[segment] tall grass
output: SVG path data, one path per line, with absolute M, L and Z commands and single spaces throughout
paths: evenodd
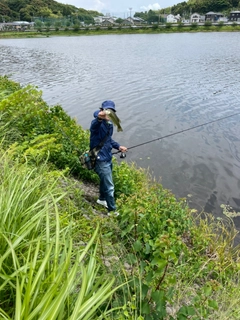
M 110 301 L 113 292 L 119 288 L 113 288 L 115 278 L 99 271 L 100 263 L 96 264 L 96 258 L 99 228 L 97 228 L 89 242 L 81 247 L 77 247 L 73 240 L 74 228 L 69 214 L 69 223 L 62 229 L 61 224 L 61 216 L 59 210 L 61 210 L 61 199 L 66 195 L 57 187 L 57 180 L 49 182 L 42 173 L 46 168 L 31 169 L 25 164 L 19 164 L 16 160 L 14 164 L 5 153 L 0 158 L 1 169 L 0 174 L 1 189 L 0 194 L 0 316 L 4 319 L 28 320 L 79 319 L 98 319 L 98 308 L 106 301 Z

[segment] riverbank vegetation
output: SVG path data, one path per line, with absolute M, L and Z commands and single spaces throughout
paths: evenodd
M 233 246 L 237 232 L 230 218 L 217 218 L 190 210 L 185 199 L 178 199 L 160 184 L 152 179 L 148 172 L 131 164 L 114 160 L 114 176 L 116 195 L 120 216 L 109 218 L 96 203 L 96 197 L 83 192 L 85 182 L 99 182 L 95 173 L 82 168 L 78 157 L 88 146 L 89 132 L 81 128 L 59 105 L 50 107 L 42 99 L 41 92 L 32 86 L 22 87 L 5 76 L 0 76 L 0 129 L 1 141 L 0 148 L 1 180 L 0 211 L 0 319 L 44 320 L 63 319 L 128 319 L 141 320 L 228 319 L 240 319 L 240 309 L 238 296 L 240 287 L 239 279 L 240 267 L 239 246 Z
M 151 26 L 145 27 L 141 26 L 135 27 L 107 27 L 103 28 L 97 27 L 90 27 L 81 28 L 77 25 L 76 28 L 61 28 L 53 29 L 41 27 L 35 30 L 31 30 L 23 32 L 19 31 L 5 31 L 0 32 L 0 38 L 22 38 L 41 37 L 64 36 L 96 35 L 117 34 L 155 34 L 168 33 L 199 32 L 240 32 L 240 25 L 236 23 L 226 24 L 220 22 L 217 24 L 212 24 L 211 22 L 207 22 L 201 25 L 196 23 L 185 25 L 180 23 L 178 24 L 174 24 L 168 23 L 164 25 L 160 25 L 156 24 Z

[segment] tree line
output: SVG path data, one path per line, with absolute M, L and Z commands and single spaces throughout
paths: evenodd
M 69 20 L 69 24 L 77 25 L 81 22 L 87 24 L 94 24 L 94 17 L 104 15 L 96 11 L 82 9 L 71 5 L 59 3 L 53 0 L 0 0 L 0 22 L 6 22 L 16 20 L 27 21 L 31 22 L 37 20 L 46 21 L 65 18 Z M 150 23 L 158 22 L 159 23 L 164 22 L 164 14 L 168 14 L 171 13 L 175 15 L 179 14 L 185 18 L 189 18 L 192 13 L 196 12 L 200 14 L 204 14 L 210 11 L 221 12 L 228 15 L 231 10 L 240 10 L 240 0 L 190 0 L 188 1 L 181 2 L 171 7 L 168 7 L 157 11 L 151 10 L 143 12 L 136 12 L 133 16 L 139 17 Z M 116 22 L 121 23 L 123 19 L 119 18 Z
M 81 21 L 88 24 L 94 23 L 94 17 L 102 14 L 96 11 L 86 10 L 82 8 L 78 8 L 72 5 L 65 4 L 59 3 L 53 0 L 0 0 L 0 22 L 6 22 L 15 20 L 26 21 L 31 22 L 36 20 L 36 18 L 45 19 L 58 19 L 63 17 L 67 17 L 73 21 Z
M 171 7 L 168 7 L 157 11 L 151 10 L 147 12 L 137 12 L 133 15 L 136 17 L 140 17 L 149 23 L 162 22 L 163 16 L 165 14 L 170 14 L 176 15 L 178 14 L 185 18 L 189 18 L 192 13 L 196 12 L 203 15 L 210 11 L 217 12 L 222 12 L 228 16 L 231 10 L 240 10 L 240 0 L 190 0 L 188 1 L 181 2 Z

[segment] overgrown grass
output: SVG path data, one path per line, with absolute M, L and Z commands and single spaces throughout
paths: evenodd
M 114 277 L 103 272 L 99 273 L 100 261 L 96 259 L 99 227 L 96 228 L 88 243 L 80 246 L 76 241 L 78 231 L 78 226 L 72 216 L 73 212 L 64 213 L 67 207 L 66 200 L 64 205 L 63 199 L 68 195 L 59 186 L 60 173 L 56 174 L 50 172 L 46 175 L 47 167 L 45 166 L 32 169 L 26 164 L 22 164 L 12 160 L 7 154 L 3 154 L 0 159 L 1 173 L 0 216 L 1 222 L 0 235 L 0 313 L 3 319 L 89 319 L 96 318 L 97 311 L 104 301 L 109 300 L 117 287 L 113 288 Z M 67 224 L 61 220 L 66 220 L 67 213 Z
M 49 108 L 41 97 L 41 92 L 30 86 L 24 88 L 0 76 L 0 128 L 2 142 L 0 150 L 1 182 L 0 209 L 0 316 L 4 319 L 120 319 L 145 320 L 216 319 L 239 319 L 240 309 L 238 302 L 240 261 L 239 256 L 239 246 L 233 247 L 237 232 L 231 219 L 219 219 L 189 209 L 185 199 L 176 199 L 174 195 L 151 178 L 147 171 L 130 164 L 114 162 L 114 175 L 117 201 L 120 213 L 119 218 L 108 218 L 97 214 L 90 204 L 86 202 L 80 190 L 80 179 L 97 180 L 95 174 L 82 168 L 78 159 L 79 152 L 87 149 L 89 133 L 85 131 L 58 106 Z

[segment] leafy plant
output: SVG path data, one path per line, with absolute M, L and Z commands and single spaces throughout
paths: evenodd
M 165 28 L 168 29 L 172 28 L 172 23 L 166 23 Z
M 191 29 L 195 29 L 198 28 L 198 23 L 197 22 L 193 22 L 192 24 L 191 22 Z
M 204 24 L 204 26 L 208 28 L 208 27 L 212 26 L 212 22 L 210 21 L 205 21 Z
M 0 314 L 6 319 L 57 319 L 98 319 L 98 308 L 106 301 L 111 299 L 112 295 L 120 286 L 113 287 L 115 277 L 106 275 L 100 268 L 101 264 L 96 259 L 99 228 L 98 226 L 88 243 L 81 247 L 74 245 L 74 223 L 69 214 L 67 226 L 61 227 L 61 213 L 59 205 L 66 194 L 60 192 L 56 179 L 48 182 L 38 169 L 29 169 L 27 165 L 13 164 L 5 154 L 1 159 L 1 179 L 0 214 L 1 219 L 0 236 Z M 106 313 L 110 314 L 112 310 L 108 309 Z

